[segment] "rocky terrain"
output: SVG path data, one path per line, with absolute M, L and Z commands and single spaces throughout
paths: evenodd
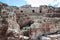
M 55 39 L 60 40 L 60 8 L 50 6 L 42 5 L 39 7 L 32 7 L 29 5 L 18 7 L 14 6 L 10 6 L 4 3 L 0 2 L 0 40 L 57 40 Z

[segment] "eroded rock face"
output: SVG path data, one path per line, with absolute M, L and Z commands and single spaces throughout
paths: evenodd
M 8 26 L 7 32 L 8 40 L 12 39 L 10 40 L 18 40 L 19 38 L 20 31 L 20 27 L 16 21 L 15 17 L 12 15 L 11 15 L 7 18 Z M 10 16 L 11 16 L 11 17 L 10 18 Z
M 7 31 L 7 35 L 10 37 L 20 37 L 18 36 L 20 32 L 20 28 L 18 24 L 13 21 L 9 21 L 9 23 L 10 23 Z M 15 24 L 15 25 L 14 26 L 14 24 Z
M 0 39 L 3 40 L 18 40 L 19 38 L 20 31 L 20 27 L 17 22 L 13 20 L 14 19 L 7 17 L 9 18 L 0 17 Z M 14 18 L 13 15 L 12 17 Z M 16 19 L 15 18 L 15 20 L 16 20 Z

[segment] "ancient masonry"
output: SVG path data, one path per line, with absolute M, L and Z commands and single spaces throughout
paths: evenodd
M 10 6 L 4 3 L 0 2 L 0 40 L 60 40 L 60 8 L 56 7 L 49 6 L 43 5 L 42 5 L 39 7 L 31 7 L 31 5 L 26 5 L 19 7 L 14 6 Z

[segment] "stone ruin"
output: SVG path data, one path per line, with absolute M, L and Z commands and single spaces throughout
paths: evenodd
M 42 5 L 39 7 L 31 7 L 30 5 L 26 5 L 21 7 L 12 6 L 8 6 L 7 4 L 0 2 L 0 40 L 44 40 L 40 38 L 42 37 L 43 39 L 44 37 L 41 36 L 45 36 L 53 34 L 60 34 L 60 17 L 59 19 L 60 15 L 60 8 L 50 6 Z M 52 39 L 51 38 L 51 40 L 52 40 Z

